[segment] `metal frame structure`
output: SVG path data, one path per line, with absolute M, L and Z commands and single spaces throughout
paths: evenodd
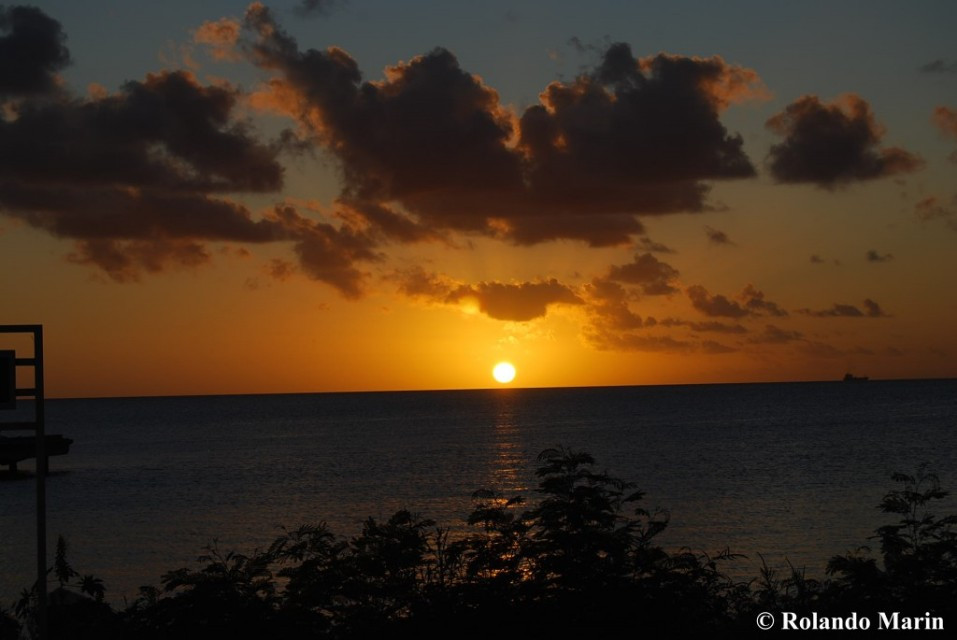
M 34 430 L 36 437 L 36 524 L 37 548 L 37 621 L 40 640 L 47 639 L 47 624 L 46 493 L 46 476 L 48 465 L 45 447 L 45 426 L 43 350 L 43 325 L 28 325 L 0 325 L 0 334 L 31 334 L 33 339 L 33 350 L 32 357 L 14 357 L 15 371 L 24 368 L 33 368 L 33 387 L 17 387 L 15 372 L 13 377 L 14 401 L 19 398 L 33 398 L 34 402 L 33 420 L 9 422 L 0 422 L 0 430 Z

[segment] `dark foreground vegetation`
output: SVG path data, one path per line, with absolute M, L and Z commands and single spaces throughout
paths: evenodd
M 160 588 L 144 587 L 134 602 L 119 612 L 104 602 L 104 583 L 92 576 L 79 576 L 68 563 L 61 538 L 52 573 L 59 585 L 50 595 L 50 638 L 132 638 L 150 640 L 209 638 L 533 638 L 678 637 L 689 631 L 697 637 L 739 637 L 761 634 L 755 623 L 760 612 L 772 612 L 779 624 L 781 612 L 824 618 L 870 617 L 876 632 L 879 612 L 897 612 L 903 617 L 940 618 L 949 630 L 957 625 L 957 516 L 936 518 L 929 509 L 946 494 L 932 474 L 893 475 L 897 485 L 878 506 L 893 522 L 876 530 L 879 553 L 866 548 L 830 559 L 824 580 L 809 579 L 796 569 L 783 576 L 768 568 L 751 581 L 734 581 L 719 568 L 729 553 L 712 556 L 689 551 L 667 552 L 656 542 L 668 519 L 640 507 L 642 494 L 623 481 L 596 470 L 592 456 L 559 448 L 544 451 L 538 458 L 539 498 L 535 504 L 478 490 L 467 534 L 453 538 L 448 530 L 405 510 L 383 522 L 367 519 L 360 534 L 348 540 L 336 536 L 322 524 L 287 531 L 266 550 L 247 555 L 210 549 L 197 568 L 182 568 L 162 575 Z M 34 632 L 35 594 L 25 591 L 20 601 L 0 616 L 0 639 Z

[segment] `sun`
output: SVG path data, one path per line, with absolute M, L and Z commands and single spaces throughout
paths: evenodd
M 510 383 L 515 377 L 516 373 L 516 369 L 511 363 L 503 361 L 496 364 L 493 369 L 492 374 L 495 380 L 500 383 L 505 384 Z

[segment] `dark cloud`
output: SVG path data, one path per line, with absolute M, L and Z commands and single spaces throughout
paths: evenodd
M 37 8 L 24 6 L 0 7 L 0 51 L 0 96 L 25 96 L 52 92 L 57 89 L 57 72 L 69 64 L 70 54 L 64 43 L 66 39 L 60 24 Z
M 810 262 L 813 264 L 821 264 L 825 262 L 819 255 L 815 254 L 810 257 Z
M 178 238 L 250 242 L 265 242 L 284 238 L 285 230 L 268 220 L 253 220 L 245 207 L 228 199 L 208 197 L 204 194 L 167 192 L 103 186 L 79 187 L 44 187 L 35 184 L 27 186 L 10 180 L 1 180 L 0 185 L 0 205 L 7 214 L 25 221 L 32 226 L 43 229 L 55 236 L 76 239 L 145 239 Z
M 666 352 L 684 353 L 699 352 L 714 354 L 731 352 L 737 349 L 710 340 L 684 339 L 662 333 L 652 334 L 645 332 L 650 329 L 682 327 L 695 332 L 709 332 L 729 334 L 740 334 L 748 331 L 740 325 L 734 325 L 717 322 L 693 322 L 671 318 L 666 318 L 660 321 L 651 316 L 643 318 L 630 308 L 629 303 L 635 296 L 617 282 L 609 278 L 595 278 L 585 288 L 589 321 L 584 330 L 583 336 L 588 343 L 600 350 Z
M 116 282 L 137 282 L 143 272 L 156 273 L 165 270 L 171 266 L 194 267 L 207 263 L 210 259 L 210 255 L 202 244 L 188 240 L 176 239 L 153 239 L 126 241 L 103 238 L 76 241 L 76 250 L 68 255 L 67 259 L 72 263 L 96 266 Z
M 513 133 L 511 116 L 499 105 L 497 94 L 476 77 L 461 70 L 454 56 L 441 48 L 389 69 L 386 82 L 364 84 L 355 61 L 341 49 L 299 51 L 295 42 L 277 26 L 267 8 L 254 4 L 247 13 L 246 24 L 259 35 L 251 48 L 256 63 L 278 73 L 258 102 L 296 118 L 341 159 L 345 182 L 345 195 L 349 200 L 398 201 L 425 219 L 441 218 L 445 227 L 482 230 L 488 227 L 486 219 L 473 210 L 494 211 L 498 197 L 521 190 L 520 157 L 506 145 Z M 453 200 L 463 204 L 452 213 L 444 209 Z
M 552 278 L 550 281 L 517 283 L 482 282 L 476 285 L 463 285 L 451 291 L 446 297 L 447 302 L 475 301 L 481 312 L 494 319 L 517 322 L 523 322 L 545 316 L 549 306 L 559 304 L 580 305 L 584 302 L 565 285 Z
M 347 4 L 347 0 L 299 0 L 299 4 L 294 8 L 294 12 L 301 17 L 306 17 L 323 16 L 328 15 L 334 11 Z
M 942 59 L 937 59 L 925 64 L 920 67 L 920 71 L 930 73 L 957 73 L 957 62 L 947 62 Z
M 699 59 L 664 55 L 637 61 L 627 45 L 619 43 L 607 48 L 597 69 L 568 83 L 553 82 L 543 91 L 540 104 L 528 108 L 520 119 L 520 145 L 528 157 L 528 179 L 533 191 L 542 202 L 557 201 L 567 207 L 578 205 L 599 212 L 667 213 L 671 211 L 703 209 L 706 189 L 700 180 L 748 177 L 755 173 L 741 147 L 741 137 L 729 135 L 717 117 L 728 103 L 756 96 L 758 79 L 754 72 L 725 64 L 720 58 Z
M 822 103 L 816 96 L 805 96 L 787 106 L 785 110 L 769 119 L 766 124 L 770 130 L 785 137 L 784 142 L 771 147 L 769 159 L 772 174 L 779 182 L 794 183 L 813 183 L 820 187 L 831 188 L 856 181 L 878 178 L 914 171 L 922 166 L 923 162 L 919 157 L 900 148 L 879 146 L 885 130 L 877 123 L 867 102 L 853 94 L 847 94 L 831 104 Z
M 345 200 L 395 204 L 428 227 L 479 233 L 525 245 L 563 238 L 583 240 L 595 246 L 624 244 L 644 230 L 635 215 L 705 210 L 708 180 L 751 176 L 755 173 L 742 148 L 741 137 L 728 134 L 718 118 L 730 103 L 758 96 L 761 84 L 753 71 L 725 64 L 720 58 L 697 59 L 663 55 L 638 61 L 624 44 L 611 45 L 598 68 L 570 82 L 554 82 L 545 89 L 540 103 L 525 110 L 519 119 L 500 104 L 498 94 L 475 76 L 463 71 L 452 53 L 441 48 L 389 68 L 382 82 L 363 82 L 356 62 L 340 48 L 302 51 L 262 4 L 251 6 L 244 21 L 255 37 L 246 47 L 255 63 L 274 72 L 268 86 L 255 97 L 254 104 L 294 117 L 314 139 L 331 150 L 342 164 Z
M 626 243 L 630 237 L 644 232 L 644 226 L 633 215 L 608 213 L 596 218 L 574 213 L 551 213 L 549 214 L 531 214 L 507 219 L 489 218 L 486 234 L 518 244 L 527 246 L 554 240 L 569 239 L 579 239 L 594 247 L 614 246 Z
M 636 254 L 632 262 L 621 266 L 612 266 L 608 272 L 607 279 L 614 281 L 639 286 L 644 295 L 668 295 L 679 292 L 673 283 L 679 274 L 678 270 L 666 263 L 660 261 L 648 252 L 644 254 Z
M 703 286 L 695 285 L 688 288 L 686 292 L 694 308 L 705 315 L 715 317 L 722 317 L 739 318 L 749 315 L 748 311 L 740 306 L 739 304 L 728 299 L 722 295 L 717 295 L 711 296 Z
M 282 185 L 282 169 L 276 158 L 276 150 L 255 140 L 248 126 L 230 120 L 238 94 L 230 88 L 200 86 L 188 72 L 166 72 L 149 75 L 144 82 L 128 82 L 119 94 L 83 101 L 70 99 L 22 105 L 13 121 L 0 121 L 0 174 L 24 184 L 56 185 L 69 188 L 105 186 L 143 189 L 155 188 L 172 193 L 274 191 Z
M 206 243 L 220 241 L 251 243 L 291 242 L 304 275 L 332 286 L 348 298 L 360 296 L 366 275 L 357 265 L 380 260 L 376 242 L 393 238 L 408 239 L 416 234 L 416 226 L 386 211 L 363 209 L 338 226 L 306 219 L 289 206 L 281 206 L 257 220 L 246 207 L 228 197 L 233 193 L 271 193 L 283 187 L 283 170 L 277 158 L 281 145 L 261 143 L 249 124 L 236 118 L 240 93 L 230 86 L 203 86 L 187 71 L 152 73 L 142 81 L 129 81 L 116 94 L 99 93 L 83 100 L 60 92 L 40 100 L 24 100 L 16 105 L 16 116 L 0 121 L 0 211 L 59 237 L 74 239 L 75 247 L 68 260 L 99 268 L 115 281 L 127 282 L 168 267 L 197 267 L 212 259 Z M 288 278 L 288 268 L 272 268 L 273 278 Z M 216 38 L 228 45 L 229 28 L 216 31 Z M 376 223 L 375 237 L 364 230 L 370 219 Z
M 601 333 L 627 331 L 656 324 L 654 319 L 644 319 L 629 308 L 629 294 L 620 284 L 609 279 L 601 278 L 595 278 L 586 288 L 588 296 L 589 310 L 594 325 L 599 328 Z
M 654 241 L 647 237 L 640 237 L 637 242 L 638 246 L 648 252 L 672 254 L 677 252 L 675 250 L 663 244 Z
M 375 241 L 366 234 L 347 225 L 338 227 L 304 218 L 293 206 L 276 206 L 270 219 L 282 227 L 290 239 L 295 240 L 294 249 L 299 259 L 299 266 L 305 275 L 334 287 L 346 298 L 355 299 L 363 296 L 366 274 L 359 269 L 356 263 L 381 261 L 382 257 L 377 251 Z
M 712 244 L 723 245 L 733 245 L 736 244 L 732 242 L 725 232 L 716 229 L 709 226 L 705 226 L 705 232 L 709 240 Z
M 847 304 L 835 303 L 831 308 L 822 310 L 813 310 L 805 308 L 797 311 L 801 314 L 816 317 L 844 317 L 861 318 L 868 317 L 873 318 L 884 317 L 888 317 L 879 304 L 871 299 L 865 299 L 863 303 L 864 310 L 856 306 Z
M 567 44 L 577 52 L 577 53 L 582 54 L 586 53 L 590 47 L 582 42 L 580 38 L 576 36 L 572 36 L 567 40 Z
M 808 315 L 819 317 L 863 317 L 864 313 L 857 307 L 853 305 L 835 303 L 830 309 L 814 311 L 809 309 L 802 309 L 798 312 Z
M 127 82 L 119 93 L 81 100 L 64 95 L 18 105 L 15 119 L 0 120 L 0 211 L 54 235 L 79 241 L 72 261 L 101 267 L 116 281 L 133 281 L 135 271 L 158 272 L 164 261 L 174 265 L 199 265 L 209 258 L 201 243 L 208 241 L 268 242 L 287 238 L 288 232 L 271 220 L 254 220 L 247 209 L 224 195 L 229 192 L 270 192 L 281 188 L 283 173 L 275 148 L 257 141 L 249 126 L 232 118 L 239 94 L 229 87 L 202 86 L 187 72 L 167 72 L 149 75 L 144 82 Z
M 866 256 L 867 261 L 872 262 L 885 262 L 893 260 L 894 256 L 890 253 L 882 254 L 877 251 L 872 249 L 867 251 Z
M 686 292 L 694 308 L 705 315 L 712 317 L 719 317 L 740 318 L 748 316 L 788 316 L 787 312 L 775 303 L 766 299 L 764 294 L 749 283 L 737 298 L 737 302 L 719 294 L 712 295 L 703 287 L 699 285 L 689 287 Z
M 419 266 L 396 272 L 393 277 L 397 280 L 399 291 L 407 296 L 424 299 L 432 303 L 456 305 L 473 305 L 477 310 L 493 319 L 516 322 L 526 322 L 546 315 L 550 307 L 556 305 L 581 305 L 585 302 L 567 286 L 554 279 L 519 283 L 483 282 L 476 284 L 463 284 L 424 270 Z
M 211 260 L 208 242 L 292 242 L 303 274 L 331 285 L 350 298 L 361 294 L 364 275 L 356 265 L 378 260 L 377 241 L 413 239 L 418 231 L 415 225 L 387 211 L 364 209 L 338 226 L 309 220 L 285 205 L 258 219 L 230 196 L 235 193 L 275 193 L 283 186 L 283 170 L 277 156 L 288 143 L 263 143 L 248 123 L 238 118 L 239 90 L 224 84 L 204 86 L 186 71 L 150 73 L 144 80 L 127 82 L 114 95 L 102 90 L 80 99 L 57 87 L 56 72 L 70 61 L 59 24 L 35 8 L 0 9 L 0 51 L 0 93 L 19 97 L 0 120 L 0 212 L 59 237 L 72 239 L 76 245 L 68 260 L 97 267 L 115 281 L 126 282 L 168 267 L 196 267 Z M 228 20 L 204 24 L 195 35 L 196 40 L 223 49 L 222 58 L 235 49 L 239 34 L 238 25 Z M 375 224 L 376 234 L 367 233 L 365 227 Z M 287 272 L 273 269 L 276 278 Z
M 353 216 L 369 227 L 370 233 L 375 233 L 380 235 L 385 239 L 403 243 L 433 240 L 440 238 L 436 232 L 400 212 L 381 204 L 367 201 L 359 201 L 353 202 L 340 200 L 336 203 L 339 205 L 338 215 L 348 217 Z
M 397 270 L 391 278 L 398 282 L 398 289 L 404 295 L 415 298 L 422 298 L 437 302 L 443 302 L 448 295 L 457 285 L 449 280 L 441 277 L 436 274 L 425 271 L 421 266 L 416 266 L 403 270 Z
M 779 317 L 783 317 L 789 314 L 777 304 L 767 299 L 762 291 L 757 290 L 752 284 L 748 284 L 742 291 L 738 298 L 743 302 L 745 308 L 753 315 L 759 316 L 764 315 Z

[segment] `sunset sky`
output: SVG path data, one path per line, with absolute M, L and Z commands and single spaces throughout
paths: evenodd
M 43 323 L 50 396 L 100 396 L 496 387 L 491 368 L 502 359 L 514 363 L 520 387 L 839 379 L 847 371 L 876 378 L 957 377 L 957 43 L 957 2 L 482 2 L 323 0 L 258 3 L 62 1 L 0 7 L 0 323 Z

